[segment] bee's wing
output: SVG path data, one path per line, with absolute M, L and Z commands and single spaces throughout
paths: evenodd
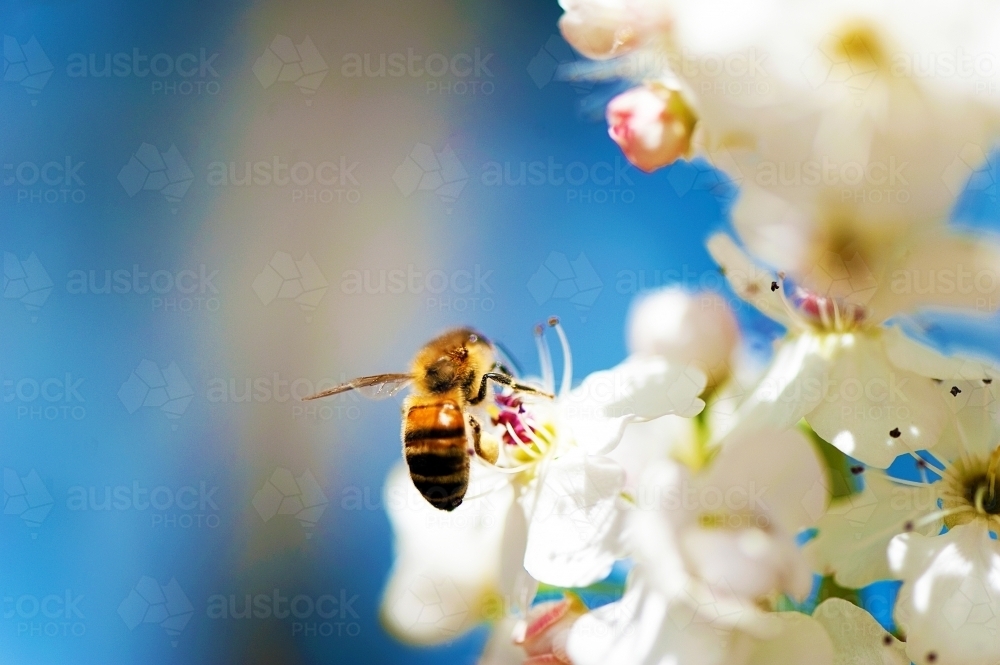
M 408 385 L 414 377 L 410 374 L 382 374 L 378 375 L 357 378 L 324 391 L 303 398 L 304 401 L 318 399 L 353 390 L 358 390 L 365 397 L 375 400 L 383 399 L 393 396 Z

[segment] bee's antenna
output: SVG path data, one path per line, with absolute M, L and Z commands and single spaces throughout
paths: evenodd
M 493 341 L 493 345 L 511 364 L 519 376 L 524 374 L 522 367 L 513 354 L 501 343 L 497 341 Z

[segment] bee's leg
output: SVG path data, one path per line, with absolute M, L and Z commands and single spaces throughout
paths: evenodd
M 511 376 L 505 374 L 493 372 L 483 374 L 477 395 L 469 399 L 469 404 L 478 404 L 486 397 L 487 387 L 487 382 L 491 380 L 503 385 L 510 386 L 513 390 L 530 394 L 535 394 L 550 398 L 554 396 L 531 386 L 515 382 Z
M 482 437 L 482 429 L 480 424 L 475 417 L 469 414 L 468 419 L 469 425 L 472 432 L 473 446 L 475 452 L 478 456 L 491 464 L 495 464 L 497 460 L 499 451 L 495 443 L 483 446 Z
M 500 362 L 496 362 L 492 369 L 502 374 L 512 377 L 514 376 L 510 369 Z

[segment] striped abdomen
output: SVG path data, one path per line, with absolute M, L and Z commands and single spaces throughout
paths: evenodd
M 468 486 L 470 461 L 468 453 L 463 413 L 455 402 L 447 400 L 442 402 L 410 406 L 406 414 L 404 429 L 404 456 L 409 467 L 411 478 L 415 486 L 429 503 L 436 508 L 449 511 L 461 504 Z

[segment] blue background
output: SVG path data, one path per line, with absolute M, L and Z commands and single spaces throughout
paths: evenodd
M 5 168 L 0 193 L 0 249 L 24 263 L 34 253 L 53 285 L 41 308 L 31 309 L 8 291 L 0 302 L 1 460 L 5 473 L 24 479 L 34 470 L 51 499 L 52 509 L 33 527 L 14 509 L 0 518 L 0 631 L 4 663 L 474 662 L 486 636 L 482 629 L 445 647 L 415 649 L 393 642 L 377 623 L 379 596 L 391 563 L 391 532 L 379 498 L 384 477 L 398 458 L 398 404 L 344 399 L 335 413 L 308 417 L 271 392 L 239 403 L 214 397 L 210 387 L 233 384 L 238 397 L 246 380 L 338 378 L 401 369 L 422 341 L 454 323 L 471 324 L 504 342 L 529 371 L 535 370 L 531 326 L 553 313 L 563 319 L 574 349 L 578 377 L 624 357 L 624 318 L 636 291 L 679 281 L 694 289 L 722 284 L 702 245 L 709 232 L 722 227 L 734 192 L 704 165 L 681 164 L 648 176 L 625 166 L 600 117 L 601 104 L 615 91 L 545 77 L 569 52 L 557 34 L 558 3 L 309 2 L 226 3 L 12 2 L 1 8 L 3 32 L 22 46 L 35 36 L 54 72 L 37 95 L 12 80 L 0 84 L 0 161 Z M 356 163 L 355 180 L 338 183 L 355 202 L 296 201 L 286 187 L 214 187 L 207 178 L 212 162 L 272 160 Z M 210 619 L 205 612 L 210 596 L 271 593 L 357 597 L 350 612 L 308 636 L 289 619 Z M 157 90 L 152 76 L 73 77 L 66 68 L 73 54 L 194 52 L 218 53 L 201 93 L 182 94 L 181 77 L 169 76 Z M 477 77 L 348 77 L 341 68 L 345 54 L 407 53 L 493 54 Z M 67 286 L 73 271 L 133 270 L 218 271 L 201 303 L 197 294 L 73 293 Z M 278 34 L 311 38 L 330 71 L 313 94 L 255 77 L 252 65 Z M 479 293 L 354 293 L 346 284 L 350 272 L 411 269 L 487 274 Z M 144 142 L 165 153 L 174 144 L 194 174 L 181 200 L 169 201 L 156 189 L 129 196 L 117 174 Z M 329 286 L 313 310 L 261 295 L 253 281 L 277 252 L 311 256 Z M 454 201 L 424 189 L 406 193 L 392 177 L 417 144 L 453 149 L 469 180 Z M 144 576 L 166 585 L 174 578 L 193 608 L 189 622 L 174 636 L 152 621 L 129 628 L 118 608 Z M 315 525 L 254 508 L 253 498 L 278 468 L 313 475 L 328 503 Z M 177 419 L 153 405 L 130 412 L 118 392 L 145 358 L 163 369 L 176 362 L 193 395 Z M 211 500 L 197 508 L 78 510 L 72 494 L 137 485 L 146 489 L 206 486 Z M 528 288 L 553 252 L 589 264 L 601 285 L 593 303 L 577 308 L 566 291 Z M 80 165 L 82 202 L 44 202 L 48 188 L 13 178 L 19 165 L 66 161 Z M 491 185 L 485 173 L 536 161 L 596 169 L 599 182 Z M 997 343 L 979 327 L 936 328 L 935 341 L 997 351 Z M 996 215 L 995 192 L 980 190 L 960 208 L 976 224 L 989 224 Z M 775 328 L 732 300 L 755 348 L 764 350 Z M 31 385 L 70 377 L 81 397 L 31 398 Z M 32 614 L 33 601 L 71 594 L 79 613 Z M 369 500 L 365 509 L 345 509 L 344 494 L 359 489 Z M 616 166 L 624 175 L 610 185 L 599 179 Z

